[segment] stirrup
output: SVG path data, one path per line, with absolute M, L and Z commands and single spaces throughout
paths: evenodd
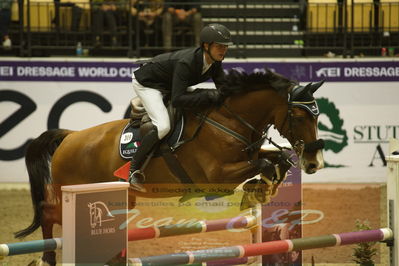
M 128 182 L 130 183 L 130 187 L 133 188 L 133 189 L 144 193 L 148 191 L 143 187 L 142 183 L 144 182 L 145 178 L 145 177 L 144 173 L 140 170 L 136 170 L 134 171 L 129 173 Z

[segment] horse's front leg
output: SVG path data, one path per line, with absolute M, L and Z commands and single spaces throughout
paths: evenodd
M 231 182 L 232 183 L 239 184 L 261 173 L 262 175 L 267 177 L 271 179 L 275 174 L 275 165 L 266 158 L 256 159 L 256 160 L 233 163 L 225 164 L 222 167 L 222 172 L 221 177 L 223 180 L 219 182 L 227 183 Z M 243 210 L 248 208 L 253 207 L 258 203 L 267 203 L 270 199 L 271 194 L 270 190 L 272 187 L 270 182 L 265 182 L 265 180 L 255 180 L 253 179 L 245 183 L 243 187 L 244 191 L 245 192 L 241 201 L 240 209 Z
M 250 161 L 244 161 L 233 163 L 227 163 L 222 165 L 222 169 L 220 177 L 222 180 L 218 179 L 223 183 L 229 182 L 236 183 L 241 183 L 247 179 L 251 178 L 255 176 L 260 173 L 266 176 L 274 176 L 274 166 L 272 162 L 265 158 L 260 158 L 262 159 L 258 159 Z

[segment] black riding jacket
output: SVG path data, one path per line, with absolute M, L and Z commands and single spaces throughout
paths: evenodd
M 208 70 L 202 75 L 202 70 L 204 57 L 202 48 L 189 48 L 169 53 L 161 54 L 149 60 L 134 72 L 136 78 L 139 83 L 146 87 L 157 89 L 161 91 L 166 98 L 171 100 L 174 107 L 197 107 L 211 104 L 207 98 L 206 90 L 197 90 L 192 93 L 186 91 L 188 87 L 199 84 L 211 78 L 218 89 L 225 81 L 225 77 L 221 62 L 214 62 Z

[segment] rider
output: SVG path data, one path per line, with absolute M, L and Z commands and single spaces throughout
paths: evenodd
M 150 151 L 158 144 L 161 139 L 167 135 L 170 130 L 170 120 L 167 109 L 164 103 L 164 99 L 170 99 L 174 108 L 201 108 L 211 106 L 219 103 L 221 99 L 219 91 L 214 89 L 197 89 L 192 92 L 188 92 L 187 88 L 205 81 L 211 78 L 218 89 L 224 82 L 224 73 L 221 62 L 222 62 L 228 49 L 228 45 L 232 45 L 230 32 L 225 26 L 218 24 L 209 24 L 202 29 L 200 36 L 201 46 L 199 47 L 180 50 L 170 53 L 161 54 L 144 63 L 140 68 L 133 73 L 133 88 L 140 99 L 152 122 L 155 127 L 146 134 L 143 138 L 140 146 L 132 158 L 129 176 L 129 181 L 134 189 L 141 191 L 146 191 L 141 184 L 144 180 L 144 174 L 139 170 Z

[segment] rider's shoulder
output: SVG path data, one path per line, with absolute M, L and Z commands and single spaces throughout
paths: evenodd
M 172 57 L 180 59 L 190 59 L 199 55 L 200 54 L 202 54 L 202 50 L 199 48 L 188 48 L 184 49 L 178 50 L 172 53 Z

